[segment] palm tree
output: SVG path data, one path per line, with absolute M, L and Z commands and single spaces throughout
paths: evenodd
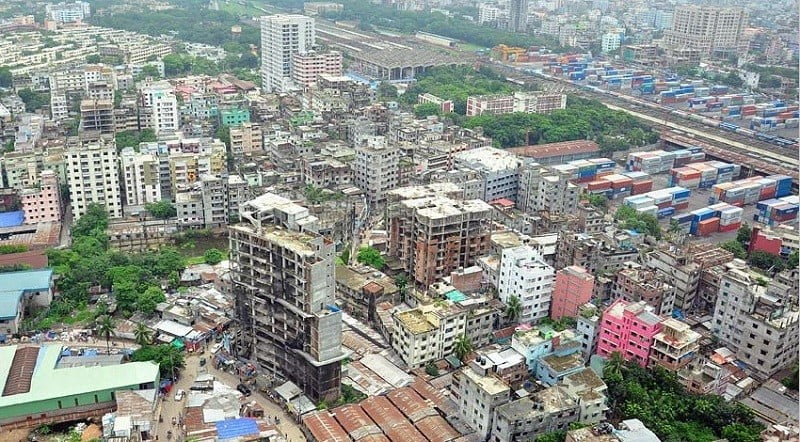
M 115 323 L 111 316 L 107 315 L 99 319 L 96 325 L 96 332 L 101 336 L 105 338 L 107 345 L 107 353 L 110 354 L 110 338 L 115 335 Z
M 465 334 L 461 334 L 456 340 L 454 347 L 454 354 L 458 357 L 460 361 L 464 362 L 466 357 L 473 351 L 473 347 L 471 342 L 469 338 Z
M 509 299 L 506 305 L 505 314 L 509 321 L 512 322 L 516 321 L 519 317 L 521 313 L 522 308 L 520 300 L 517 296 L 513 295 Z
M 622 378 L 622 374 L 624 367 L 625 360 L 620 352 L 613 352 L 610 357 L 605 363 L 603 370 L 603 374 L 605 378 L 614 377 Z
M 135 340 L 140 346 L 144 347 L 152 342 L 152 330 L 143 323 L 138 323 L 134 331 Z

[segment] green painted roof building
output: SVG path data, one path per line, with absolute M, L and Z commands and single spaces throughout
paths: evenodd
M 115 405 L 115 391 L 126 390 L 146 390 L 157 389 L 159 385 L 159 366 L 152 362 L 137 362 L 100 366 L 92 365 L 91 356 L 87 357 L 87 365 L 58 367 L 62 354 L 62 346 L 57 344 L 43 346 L 19 345 L 0 347 L 0 386 L 2 390 L 0 397 L 0 427 L 33 427 L 43 424 L 63 422 L 76 419 L 76 414 L 89 413 L 95 410 L 105 410 Z

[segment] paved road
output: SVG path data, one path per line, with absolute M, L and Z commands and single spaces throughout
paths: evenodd
M 209 361 L 205 366 L 208 373 L 214 375 L 217 380 L 233 388 L 240 382 L 237 377 L 229 373 L 212 368 L 210 361 L 210 353 L 203 354 L 187 354 L 185 367 L 180 376 L 177 386 L 172 389 L 170 395 L 160 402 L 157 412 L 163 418 L 163 422 L 156 423 L 157 427 L 156 433 L 159 441 L 167 441 L 167 431 L 173 430 L 173 440 L 183 441 L 180 425 L 172 426 L 171 420 L 174 416 L 177 420 L 183 412 L 186 401 L 186 396 L 179 403 L 174 400 L 175 393 L 182 388 L 186 393 L 200 370 L 199 361 L 203 356 Z M 273 419 L 277 416 L 281 419 L 278 428 L 287 438 L 291 442 L 306 441 L 305 437 L 300 429 L 288 415 L 277 405 L 259 393 L 254 393 L 249 399 L 254 400 L 263 407 L 266 417 Z

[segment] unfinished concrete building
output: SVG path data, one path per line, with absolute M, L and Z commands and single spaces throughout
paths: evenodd
M 261 369 L 278 378 L 291 380 L 316 401 L 321 400 L 333 401 L 340 395 L 341 361 L 346 356 L 341 347 L 341 311 L 334 306 L 335 279 L 334 274 L 334 243 L 317 233 L 317 219 L 309 214 L 308 209 L 274 194 L 265 194 L 240 206 L 241 223 L 230 227 L 231 270 L 233 291 L 236 298 L 236 310 L 242 329 L 238 348 L 241 356 L 246 356 L 258 363 Z
M 487 225 L 492 209 L 490 205 L 480 200 L 454 200 L 442 195 L 403 200 L 388 209 L 389 229 L 389 254 L 399 260 L 403 268 L 418 285 L 427 286 L 443 278 L 459 268 L 474 265 L 477 257 L 483 254 L 489 248 L 489 234 Z
M 626 262 L 625 267 L 616 273 L 616 280 L 612 289 L 612 299 L 621 298 L 630 302 L 644 301 L 654 308 L 655 313 L 664 316 L 671 316 L 675 298 L 675 290 L 673 286 L 665 282 L 665 277 L 656 271 L 647 269 L 634 262 Z
M 80 104 L 80 127 L 82 131 L 99 131 L 103 134 L 113 134 L 115 130 L 114 106 L 112 100 L 82 100 Z

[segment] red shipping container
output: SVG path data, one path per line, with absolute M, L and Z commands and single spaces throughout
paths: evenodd
M 608 189 L 611 187 L 611 183 L 608 181 L 602 180 L 598 180 L 600 181 L 593 181 L 588 183 L 587 185 L 587 189 L 590 190 L 603 190 Z
M 672 206 L 672 202 L 671 201 L 668 201 L 661 203 L 655 205 L 660 209 L 662 209 L 667 208 Z
M 689 205 L 689 202 L 687 201 L 685 202 L 673 205 L 676 211 L 680 210 L 684 210 L 688 209 Z
M 619 189 L 631 187 L 633 184 L 633 180 L 631 179 L 626 179 L 624 180 L 620 180 L 614 181 L 611 183 L 612 187 L 612 189 Z
M 720 225 L 719 230 L 719 232 L 725 232 L 734 231 L 738 230 L 741 226 L 741 222 L 731 224 L 727 225 Z
M 632 194 L 635 195 L 652 191 L 653 184 L 652 180 L 648 179 L 648 180 L 637 182 L 634 183 L 632 187 Z
M 793 112 L 789 111 L 790 112 L 785 112 L 778 114 L 778 117 L 781 119 L 785 119 L 792 118 Z
M 776 193 L 776 189 L 777 188 L 774 187 L 770 188 L 762 188 L 759 200 L 765 200 L 774 198 Z
M 698 223 L 698 227 L 697 231 L 699 236 L 705 236 L 712 233 L 719 231 L 719 221 L 720 221 L 718 217 L 713 217 Z

